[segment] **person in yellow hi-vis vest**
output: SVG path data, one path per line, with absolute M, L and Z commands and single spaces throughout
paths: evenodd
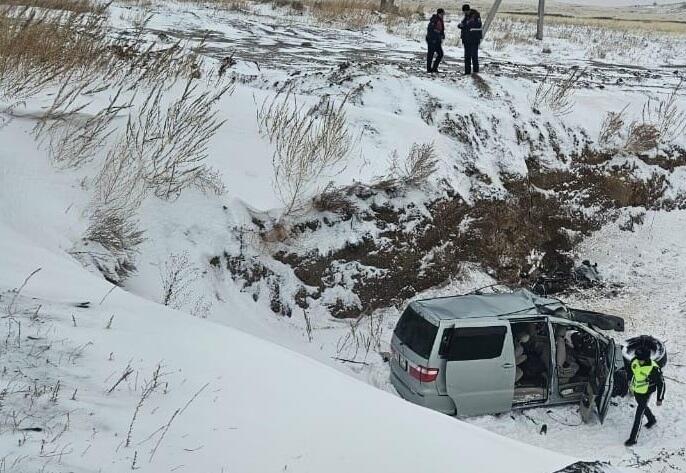
M 630 386 L 630 390 L 634 394 L 637 404 L 634 422 L 629 439 L 625 443 L 626 446 L 632 446 L 636 444 L 641 427 L 642 418 L 644 414 L 648 421 L 645 426 L 649 429 L 655 425 L 657 421 L 655 417 L 649 408 L 648 403 L 653 392 L 657 391 L 657 406 L 661 406 L 664 398 L 665 390 L 665 385 L 661 369 L 657 363 L 651 359 L 651 355 L 650 350 L 640 346 L 636 351 L 633 359 L 631 363 L 632 379 Z

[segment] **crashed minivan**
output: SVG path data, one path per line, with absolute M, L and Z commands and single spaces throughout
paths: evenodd
M 616 316 L 569 308 L 559 300 L 541 297 L 522 289 L 511 292 L 487 294 L 479 293 L 413 301 L 405 309 L 395 329 L 391 344 L 391 382 L 402 397 L 412 402 L 450 415 L 467 416 L 502 413 L 513 409 L 573 403 L 585 404 L 588 412 L 595 408 L 601 423 L 605 418 L 612 395 L 625 395 L 628 385 L 622 350 L 612 339 L 595 329 L 624 331 L 624 320 Z

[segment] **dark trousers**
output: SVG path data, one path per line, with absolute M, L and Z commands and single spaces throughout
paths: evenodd
M 438 72 L 438 66 L 441 61 L 443 57 L 442 42 L 440 41 L 427 41 L 428 48 L 427 59 L 427 72 Z M 433 59 L 435 54 L 435 60 Z
M 478 74 L 479 70 L 478 54 L 479 42 L 474 42 L 469 41 L 463 43 L 465 56 L 465 74 L 469 74 L 473 72 Z
M 634 394 L 637 404 L 634 422 L 631 432 L 630 439 L 636 441 L 640 432 L 643 415 L 647 418 L 648 422 L 654 422 L 655 418 L 648 406 L 651 395 L 651 393 L 647 393 L 645 394 Z

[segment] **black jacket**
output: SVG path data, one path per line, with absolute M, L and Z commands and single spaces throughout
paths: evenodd
M 465 17 L 459 22 L 458 27 L 460 30 L 460 39 L 464 41 L 466 37 L 467 29 L 465 28 L 465 24 L 467 20 L 467 16 L 465 14 Z
M 464 43 L 479 43 L 483 37 L 481 15 L 475 10 L 471 10 L 466 17 L 462 21 L 458 27 L 461 29 L 461 38 Z

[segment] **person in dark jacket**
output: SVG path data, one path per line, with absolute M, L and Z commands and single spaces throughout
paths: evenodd
M 442 42 L 445 38 L 444 17 L 444 10 L 440 7 L 431 18 L 428 25 L 426 39 L 428 48 L 427 59 L 427 73 L 434 73 L 438 72 L 438 67 L 443 57 Z
M 461 38 L 463 43 L 465 56 L 465 75 L 479 72 L 478 51 L 480 42 L 483 36 L 481 19 L 478 11 L 470 8 L 466 13 L 465 17 L 458 26 L 461 31 Z
M 629 439 L 625 443 L 626 447 L 636 445 L 640 431 L 642 419 L 644 414 L 648 421 L 645 425 L 649 430 L 656 424 L 657 420 L 647 405 L 653 392 L 657 391 L 657 406 L 661 406 L 665 393 L 665 385 L 661 369 L 657 363 L 651 359 L 650 350 L 640 346 L 635 352 L 635 356 L 631 363 L 632 378 L 630 389 L 634 395 L 637 403 L 636 411 L 633 425 Z
M 471 8 L 469 4 L 463 4 L 462 8 L 463 16 L 463 17 L 461 21 L 458 25 L 459 30 L 460 28 L 460 38 L 463 43 L 464 43 L 466 30 L 463 27 L 466 21 L 468 15 Z

